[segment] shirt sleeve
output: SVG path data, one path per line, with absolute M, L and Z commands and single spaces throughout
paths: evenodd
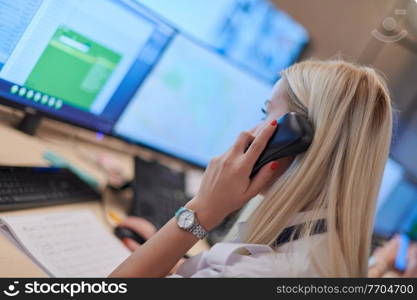
M 169 277 L 183 278 L 212 277 L 272 277 L 276 278 L 283 277 L 315 277 L 319 276 L 319 271 L 314 263 L 312 263 L 312 248 L 308 247 L 316 244 L 319 248 L 313 247 L 314 251 L 318 255 L 322 256 L 319 260 L 324 267 L 326 260 L 326 248 L 322 248 L 324 239 L 319 235 L 305 239 L 301 239 L 280 247 L 278 251 L 268 246 L 264 245 L 233 243 L 219 243 L 213 246 L 209 251 L 205 251 L 196 256 L 189 259 L 178 269 L 177 273 Z M 245 248 L 251 255 L 243 255 L 238 252 Z
M 203 252 L 197 256 L 190 259 L 179 268 L 176 274 L 169 277 L 174 278 L 188 278 L 209 277 L 213 278 L 218 277 L 277 277 L 277 271 L 282 270 L 282 277 L 288 272 L 288 268 L 284 267 L 285 260 L 284 258 L 285 254 L 277 254 L 271 247 L 264 245 L 243 244 L 233 243 L 217 243 L 211 250 Z M 242 255 L 235 252 L 244 249 L 248 250 L 251 255 Z M 282 259 L 279 259 L 281 255 Z

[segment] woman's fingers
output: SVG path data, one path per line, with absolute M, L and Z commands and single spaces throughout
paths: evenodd
M 262 129 L 262 123 L 259 123 L 259 124 L 255 126 L 255 127 L 250 130 L 249 129 L 249 134 L 250 132 L 253 136 L 257 136 L 258 132 Z
M 236 142 L 232 148 L 232 151 L 238 154 L 243 154 L 251 143 L 253 142 L 255 138 L 250 132 L 246 131 L 243 131 L 239 136 Z
M 119 226 L 126 227 L 134 231 L 147 240 L 148 239 L 152 237 L 156 232 L 157 230 L 155 226 L 151 223 L 145 219 L 137 217 L 128 217 L 124 219 L 123 219 Z
M 247 192 L 249 197 L 251 198 L 255 196 L 260 193 L 265 186 L 270 180 L 273 176 L 275 172 L 279 165 L 276 161 L 270 163 L 265 165 L 252 180 Z
M 157 231 L 154 225 L 145 219 L 137 217 L 127 217 L 121 221 L 118 225 L 119 226 L 128 228 L 132 230 L 147 240 L 151 238 Z M 133 252 L 141 246 L 141 245 L 132 239 L 128 238 L 124 238 L 123 241 L 124 245 L 131 251 Z
M 267 143 L 269 139 L 272 135 L 276 127 L 277 123 L 275 120 L 270 123 L 264 124 L 260 124 L 248 131 L 241 132 L 235 143 L 232 147 L 232 151 L 235 153 L 240 154 L 247 152 L 248 150 L 252 148 L 252 152 L 256 155 L 257 152 L 259 157 Z M 259 152 L 258 148 L 261 148 Z
M 270 138 L 271 138 L 275 131 L 277 126 L 277 121 L 275 120 L 271 122 L 266 124 L 259 133 L 251 144 L 246 152 L 247 160 L 249 166 L 253 167 L 253 166 L 265 148 Z
M 123 241 L 124 245 L 132 252 L 136 251 L 140 246 L 140 244 L 133 240 L 129 238 L 124 238 Z

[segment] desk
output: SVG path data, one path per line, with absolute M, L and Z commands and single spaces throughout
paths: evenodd
M 39 134 L 42 138 L 28 136 L 12 128 L 10 125 L 3 122 L 0 126 L 1 147 L 0 148 L 0 164 L 7 165 L 19 165 L 26 166 L 30 165 L 39 166 L 47 166 L 48 162 L 43 159 L 42 155 L 45 151 L 52 150 L 70 162 L 86 171 L 97 179 L 101 187 L 104 187 L 107 181 L 105 176 L 99 169 L 88 162 L 79 155 L 79 148 L 75 149 L 71 143 L 65 133 L 61 134 L 61 139 L 55 138 L 50 134 L 45 136 L 43 131 Z M 6 238 L 0 234 L 0 277 L 46 277 L 47 275 L 35 264 Z M 88 202 L 21 210 L 0 213 L 0 217 L 8 215 L 53 212 L 86 209 L 90 210 L 103 224 L 109 231 L 112 229 L 108 221 L 102 205 L 97 201 Z M 130 179 L 133 175 L 132 155 L 128 153 L 122 153 L 118 151 L 113 151 L 104 148 L 103 150 L 113 154 L 121 164 L 124 175 Z M 121 212 L 124 210 L 113 197 L 111 193 L 105 192 L 103 196 L 103 202 L 112 209 Z M 85 149 L 100 149 L 101 146 L 79 140 L 76 145 Z M 189 253 L 194 255 L 208 247 L 205 241 L 197 244 Z M 61 125 L 64 127 L 68 125 Z

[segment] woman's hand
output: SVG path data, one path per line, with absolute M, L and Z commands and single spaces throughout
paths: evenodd
M 407 267 L 405 271 L 401 274 L 394 266 L 397 253 L 399 245 L 399 238 L 400 237 L 396 236 L 388 242 L 382 247 L 375 250 L 375 254 L 373 255 L 376 261 L 375 265 L 369 268 L 368 277 L 417 277 L 417 243 L 415 242 L 411 243 L 408 249 L 407 258 Z
M 206 170 L 197 196 L 189 202 L 186 206 L 195 211 L 200 223 L 209 231 L 217 225 L 229 214 L 245 205 L 249 200 L 258 194 L 273 175 L 278 166 L 278 162 L 272 162 L 264 166 L 253 179 L 249 177 L 256 162 L 276 129 L 277 123 L 275 120 L 270 123 L 266 123 L 259 131 L 259 134 L 255 137 L 249 132 L 245 132 L 241 133 L 235 144 L 224 154 L 219 157 L 213 159 Z
M 254 165 L 277 127 L 276 121 L 265 125 L 255 139 L 250 132 L 242 133 L 235 144 L 228 152 L 212 161 L 206 171 L 199 192 L 195 198 L 185 205 L 195 211 L 202 226 L 210 230 L 220 223 L 225 216 L 240 208 L 253 197 L 258 194 L 273 175 L 274 171 L 278 166 L 276 162 L 272 162 L 263 167 L 254 178 L 250 180 L 250 175 Z M 137 248 L 135 252 L 111 273 L 110 277 L 162 277 L 167 275 L 181 259 L 186 252 L 198 241 L 197 237 L 187 231 L 180 229 L 176 223 L 175 216 L 166 224 L 143 245 Z
M 147 240 L 157 233 L 157 228 L 150 222 L 143 218 L 130 216 L 122 220 L 118 226 L 126 227 L 134 231 L 145 239 Z M 122 241 L 128 249 L 132 252 L 136 251 L 142 245 L 130 238 L 126 238 Z M 171 270 L 168 275 L 174 274 L 181 264 L 187 260 L 182 257 L 175 266 Z
M 132 230 L 141 236 L 146 240 L 150 239 L 157 231 L 156 227 L 150 222 L 143 218 L 136 217 L 130 216 L 132 217 L 127 217 L 120 222 L 119 226 L 128 228 Z M 134 240 L 129 238 L 124 238 L 123 242 L 127 248 L 133 252 L 141 245 Z

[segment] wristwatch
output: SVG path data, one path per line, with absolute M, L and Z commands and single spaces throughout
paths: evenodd
M 177 221 L 177 225 L 182 229 L 190 232 L 195 236 L 200 239 L 204 239 L 207 235 L 208 233 L 204 228 L 204 227 L 199 224 L 198 220 L 194 211 L 184 207 L 180 207 L 175 214 L 175 216 Z

